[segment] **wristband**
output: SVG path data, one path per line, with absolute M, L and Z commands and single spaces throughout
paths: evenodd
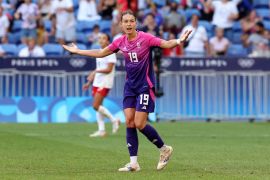
M 179 46 L 181 44 L 181 40 L 179 39 L 177 39 L 176 42 Z

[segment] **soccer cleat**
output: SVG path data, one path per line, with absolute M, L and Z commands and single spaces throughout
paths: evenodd
M 118 132 L 120 124 L 120 119 L 116 119 L 113 123 L 112 133 L 114 134 Z
M 157 166 L 157 170 L 162 170 L 167 164 L 172 154 L 173 150 L 174 149 L 170 146 L 165 145 L 165 146 L 161 148 L 163 148 L 160 153 L 160 158 L 159 162 Z
M 104 131 L 97 131 L 89 135 L 91 137 L 105 137 L 106 136 L 106 132 Z
M 119 172 L 133 172 L 140 171 L 140 167 L 138 163 L 134 164 L 131 164 L 129 163 L 127 164 L 123 167 L 118 169 Z

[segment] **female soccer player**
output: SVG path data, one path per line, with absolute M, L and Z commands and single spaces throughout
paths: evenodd
M 136 31 L 136 18 L 132 11 L 129 10 L 122 13 L 121 18 L 121 24 L 123 31 L 125 34 L 115 40 L 108 46 L 100 50 L 79 50 L 74 44 L 70 46 L 64 45 L 62 46 L 70 52 L 82 55 L 94 57 L 103 57 L 121 50 L 124 54 L 127 76 L 124 89 L 124 94 L 123 105 L 126 121 L 126 139 L 130 157 L 130 162 L 118 170 L 121 171 L 139 171 L 140 167 L 137 161 L 138 143 L 137 129 L 143 134 L 154 144 L 160 149 L 160 159 L 157 166 L 157 170 L 161 170 L 167 165 L 173 150 L 172 146 L 165 145 L 163 141 L 155 129 L 147 123 L 147 119 L 148 113 L 153 112 L 155 103 L 154 102 L 155 98 L 154 93 L 154 74 L 151 56 L 150 47 L 154 46 L 158 46 L 162 48 L 173 48 L 182 43 L 187 39 L 191 32 L 192 31 L 187 31 L 178 39 L 170 40 L 168 41 L 160 39 L 150 34 L 140 31 Z
M 102 105 L 103 99 L 106 97 L 113 85 L 115 70 L 115 64 L 117 60 L 115 54 L 111 54 L 111 55 L 101 58 L 97 58 L 96 61 L 96 70 L 89 74 L 88 79 L 87 77 L 88 82 L 83 85 L 83 90 L 87 90 L 90 86 L 93 81 L 92 94 L 93 98 L 94 96 L 93 107 L 96 111 L 96 115 L 98 126 L 98 131 L 97 131 L 92 134 L 90 134 L 90 137 L 102 137 L 106 136 L 105 125 L 104 120 L 104 116 L 108 118 L 112 123 L 113 125 L 112 132 L 115 133 L 117 132 L 119 128 L 120 120 L 114 117 L 108 109 L 103 106 Z M 101 48 L 104 48 L 108 46 L 110 42 L 110 36 L 106 34 L 102 33 L 99 37 L 98 41 Z

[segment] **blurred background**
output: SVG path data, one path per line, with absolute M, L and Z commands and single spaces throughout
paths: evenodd
M 148 117 L 151 121 L 174 120 L 205 120 L 210 121 L 231 120 L 268 121 L 270 116 L 270 59 L 269 41 L 270 21 L 270 0 L 133 0 L 0 0 L 0 122 L 95 122 L 95 113 L 91 107 L 92 99 L 89 92 L 83 92 L 81 88 L 89 71 L 95 69 L 95 62 L 90 58 L 72 55 L 62 49 L 61 44 L 76 43 L 80 49 L 94 49 L 99 48 L 97 40 L 101 32 L 108 33 L 114 40 L 122 34 L 119 24 L 121 12 L 131 8 L 137 15 L 138 29 L 167 40 L 177 38 L 187 29 L 194 30 L 188 42 L 181 46 L 171 49 L 162 49 L 154 48 L 152 53 L 157 79 L 157 85 L 156 89 L 157 101 L 156 112 Z M 110 92 L 109 97 L 104 103 L 113 113 L 124 121 L 122 110 L 122 93 L 125 80 L 124 63 L 122 56 L 118 54 L 117 70 L 114 88 Z

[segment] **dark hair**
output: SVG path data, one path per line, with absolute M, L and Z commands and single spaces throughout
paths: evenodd
M 260 21 L 255 24 L 261 28 L 264 28 L 264 24 Z
M 110 43 L 111 38 L 109 34 L 107 33 L 101 33 L 104 34 L 107 38 Z
M 133 11 L 129 10 L 125 10 L 127 11 L 122 12 L 121 17 L 121 22 L 123 17 L 123 16 L 127 14 L 135 16 L 134 17 L 136 21 L 136 17 Z

